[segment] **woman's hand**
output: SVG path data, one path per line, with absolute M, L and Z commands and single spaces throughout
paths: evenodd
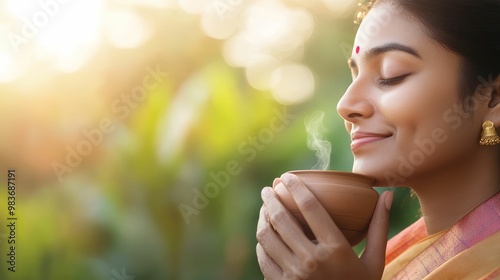
M 315 242 L 309 240 L 296 220 L 283 206 L 274 190 L 268 186 L 262 190 L 262 197 L 264 204 L 261 209 L 257 229 L 257 237 L 258 243 L 256 248 L 259 265 L 266 279 L 270 280 L 277 279 L 360 279 L 366 280 L 373 279 L 380 279 L 384 270 L 385 254 L 388 232 L 389 211 L 392 203 L 393 196 L 392 192 L 384 192 L 378 200 L 374 214 L 369 227 L 366 247 L 362 257 L 358 258 L 346 239 L 326 211 L 311 192 L 297 176 L 286 172 L 281 178 L 274 181 L 273 186 L 282 182 L 292 196 L 317 239 Z

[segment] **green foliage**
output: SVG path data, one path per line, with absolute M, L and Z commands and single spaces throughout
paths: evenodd
M 151 91 L 126 120 L 114 120 L 116 130 L 105 137 L 100 154 L 89 164 L 83 163 L 61 183 L 40 184 L 37 189 L 23 193 L 19 205 L 19 271 L 14 275 L 0 269 L 0 279 L 113 279 L 114 275 L 124 272 L 138 279 L 226 280 L 239 279 L 260 279 L 261 275 L 255 256 L 255 230 L 261 203 L 260 190 L 288 170 L 310 168 L 317 162 L 313 152 L 307 149 L 304 119 L 315 110 L 326 111 L 327 138 L 333 143 L 330 169 L 351 170 L 352 158 L 349 148 L 349 137 L 336 110 L 336 103 L 348 85 L 350 79 L 345 63 L 342 47 L 353 39 L 350 30 L 330 31 L 330 21 L 319 16 L 318 29 L 306 49 L 304 61 L 314 71 L 317 84 L 314 98 L 302 104 L 293 106 L 281 105 L 272 99 L 269 92 L 256 90 L 248 85 L 243 70 L 231 67 L 225 63 L 218 53 L 222 47 L 208 48 L 205 61 L 183 67 L 184 77 L 172 69 L 172 75 Z M 391 236 L 417 218 L 418 202 L 405 190 L 397 190 L 391 220 Z M 340 19 L 334 24 L 349 26 L 347 19 Z M 0 199 L 5 202 L 5 193 L 1 192 Z M 5 255 L 2 250 L 1 262 L 5 263 Z M 0 220 L 6 219 L 2 210 Z M 363 244 L 355 249 L 361 252 Z

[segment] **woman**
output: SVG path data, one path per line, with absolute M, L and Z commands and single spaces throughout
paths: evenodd
M 393 196 L 392 192 L 385 192 L 380 196 L 369 228 L 365 252 L 358 258 L 325 210 L 297 177 L 286 173 L 272 185 L 282 183 L 292 195 L 317 238 L 317 242 L 311 242 L 283 206 L 272 188 L 267 187 L 262 190 L 263 201 L 257 231 L 257 256 L 265 279 L 500 279 L 500 141 L 494 130 L 500 126 L 500 0 L 381 0 L 359 6 L 371 8 L 364 18 L 358 30 L 349 64 L 352 72 L 353 81 L 336 107 L 352 140 L 351 148 L 354 156 L 353 171 L 375 177 L 377 186 L 410 186 L 417 195 L 421 204 L 422 218 L 387 242 L 388 219 Z

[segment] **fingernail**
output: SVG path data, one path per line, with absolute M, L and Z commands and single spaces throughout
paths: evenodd
M 394 194 L 391 190 L 386 196 L 385 201 L 385 206 L 388 211 L 390 211 L 390 209 L 391 209 L 394 196 Z
M 273 181 L 273 187 L 274 187 L 280 183 L 281 181 L 281 179 L 279 178 L 275 178 Z
M 282 182 L 286 185 L 290 183 L 293 179 L 293 175 L 289 173 L 286 173 L 281 176 L 281 178 Z
M 262 198 L 269 195 L 270 189 L 269 187 L 264 187 L 261 192 L 261 196 Z

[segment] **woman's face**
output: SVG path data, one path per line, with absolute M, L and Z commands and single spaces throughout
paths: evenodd
M 354 155 L 353 172 L 371 175 L 377 179 L 376 185 L 412 185 L 417 178 L 452 168 L 454 164 L 466 161 L 473 153 L 477 152 L 482 120 L 485 111 L 484 100 L 471 99 L 466 103 L 473 107 L 470 111 L 464 111 L 459 98 L 460 58 L 455 54 L 433 40 L 425 33 L 425 28 L 419 21 L 397 11 L 393 5 L 381 4 L 373 9 L 362 22 L 355 39 L 352 55 L 349 61 L 352 73 L 353 81 L 339 102 L 337 108 L 352 139 L 351 148 Z

